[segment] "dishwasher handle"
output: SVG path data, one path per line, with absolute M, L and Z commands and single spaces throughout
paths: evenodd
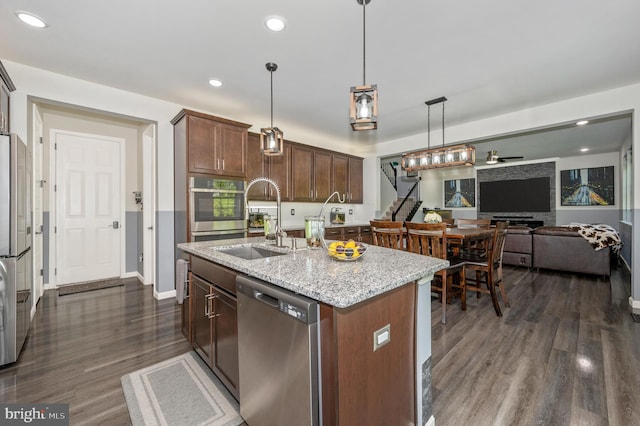
M 236 276 L 236 290 L 237 290 L 239 306 L 242 304 L 242 296 L 268 306 L 302 322 L 310 325 L 315 324 L 318 320 L 318 302 L 314 300 L 267 282 L 241 275 Z
M 267 294 L 258 291 L 254 291 L 254 298 L 274 308 L 279 308 L 279 300 Z

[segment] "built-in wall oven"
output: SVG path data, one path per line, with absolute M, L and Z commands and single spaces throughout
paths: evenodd
M 246 237 L 247 225 L 245 218 L 244 192 L 245 182 L 241 180 L 205 177 L 190 177 L 189 181 L 190 219 L 191 242 L 238 238 Z

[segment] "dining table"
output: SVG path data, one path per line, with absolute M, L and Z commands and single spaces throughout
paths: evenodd
M 463 228 L 453 227 L 446 229 L 446 235 L 450 251 L 452 256 L 457 257 L 459 254 L 461 246 L 472 246 L 478 242 L 492 237 L 495 230 L 491 229 L 474 227 Z

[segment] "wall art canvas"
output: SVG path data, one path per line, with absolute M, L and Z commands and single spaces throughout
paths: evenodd
M 608 167 L 587 168 L 567 170 L 561 170 L 561 206 L 606 206 L 615 204 L 614 193 L 614 166 L 606 166 Z
M 445 180 L 444 183 L 444 188 L 445 208 L 460 208 L 475 207 L 476 192 L 475 183 L 475 178 L 467 178 L 469 179 Z

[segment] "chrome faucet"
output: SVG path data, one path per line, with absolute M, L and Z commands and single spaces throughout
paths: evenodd
M 275 188 L 277 196 L 276 203 L 276 217 L 277 215 L 275 232 L 276 240 L 276 247 L 283 247 L 283 238 L 287 234 L 282 230 L 281 211 L 281 195 L 280 190 L 276 182 L 268 178 L 264 177 L 259 177 L 250 181 L 247 186 L 244 193 L 245 211 L 245 220 L 249 221 L 248 191 L 252 185 L 258 182 L 266 182 L 270 184 Z

